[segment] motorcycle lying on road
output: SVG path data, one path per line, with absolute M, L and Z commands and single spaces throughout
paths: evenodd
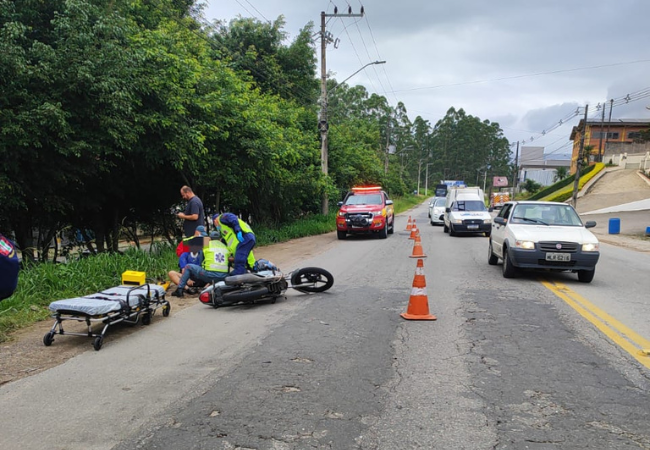
M 283 274 L 275 265 L 266 260 L 258 260 L 250 273 L 230 276 L 221 281 L 211 284 L 202 290 L 199 299 L 202 303 L 217 308 L 229 306 L 262 302 L 275 303 L 279 297 L 283 297 L 286 291 L 291 288 L 304 293 L 317 293 L 326 291 L 332 287 L 334 282 L 333 275 L 324 269 L 315 267 L 309 267 L 297 269 L 287 274 Z

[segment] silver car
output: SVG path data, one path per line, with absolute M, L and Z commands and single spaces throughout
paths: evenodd
M 431 201 L 429 205 L 429 216 L 431 225 L 443 225 L 444 223 L 443 217 L 445 212 L 446 197 L 434 197 Z
M 504 261 L 502 269 L 504 278 L 513 278 L 520 269 L 539 269 L 569 271 L 577 273 L 579 281 L 586 283 L 592 282 L 599 257 L 599 240 L 587 229 L 596 226 L 596 222 L 590 221 L 583 223 L 573 207 L 565 203 L 534 201 L 512 201 L 504 204 L 503 208 L 493 222 L 491 235 L 488 246 L 488 263 L 495 266 L 500 258 Z

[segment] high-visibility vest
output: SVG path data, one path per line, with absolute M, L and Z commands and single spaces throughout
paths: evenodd
M 202 267 L 206 270 L 214 272 L 220 272 L 224 273 L 229 271 L 228 263 L 228 259 L 230 255 L 230 251 L 226 245 L 219 241 L 210 241 L 210 245 L 203 248 L 203 260 Z
M 221 223 L 220 226 L 222 236 L 225 241 L 228 248 L 230 252 L 234 255 L 236 251 L 237 246 L 239 242 L 233 229 L 225 224 Z M 238 219 L 240 228 L 242 229 L 242 233 L 252 233 L 252 229 L 247 223 L 240 219 Z M 252 268 L 255 263 L 255 258 L 252 250 L 247 257 L 247 264 Z

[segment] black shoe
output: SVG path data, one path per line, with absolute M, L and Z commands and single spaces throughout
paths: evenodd
M 198 288 L 192 287 L 191 287 L 187 289 L 187 293 L 190 295 L 195 295 L 199 292 Z
M 184 294 L 183 289 L 179 288 L 175 290 L 171 295 L 175 297 L 180 297 L 180 298 L 184 297 Z

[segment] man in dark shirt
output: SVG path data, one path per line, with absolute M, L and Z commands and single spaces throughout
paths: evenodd
M 188 186 L 183 186 L 181 189 L 181 196 L 187 203 L 184 212 L 178 213 L 177 217 L 184 220 L 183 227 L 183 232 L 185 237 L 189 237 L 194 236 L 196 228 L 200 225 L 204 225 L 205 223 L 204 210 L 203 205 L 199 197 L 194 194 L 192 189 Z

